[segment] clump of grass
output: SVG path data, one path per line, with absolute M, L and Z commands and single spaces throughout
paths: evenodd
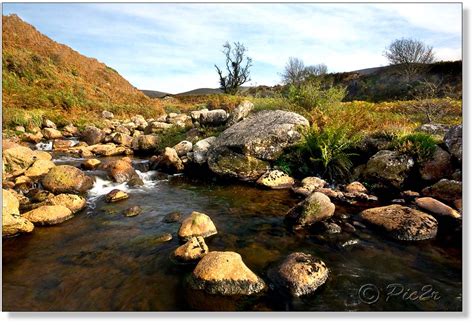
M 303 138 L 299 144 L 282 155 L 276 160 L 275 165 L 281 170 L 291 175 L 302 177 L 313 175 L 317 175 L 334 180 L 338 180 L 348 176 L 353 165 L 351 158 L 356 156 L 354 148 L 360 139 L 360 136 L 350 136 L 344 127 L 319 129 L 318 127 L 314 126 L 302 134 Z
M 411 133 L 413 134 L 403 135 L 395 138 L 392 143 L 392 147 L 396 150 L 401 153 L 406 154 L 412 157 L 419 162 L 425 161 L 432 158 L 437 146 L 437 142 L 431 135 L 423 133 Z
M 40 127 L 43 121 L 44 111 L 40 110 L 27 110 L 20 108 L 10 107 L 2 110 L 2 120 L 3 126 L 13 128 L 16 126 L 24 126 L 25 128 L 32 127 Z
M 295 112 L 300 114 L 304 114 L 304 110 L 299 106 L 291 102 L 287 99 L 281 96 L 276 97 L 260 98 L 256 98 L 250 99 L 254 105 L 254 111 L 271 110 L 282 110 Z
M 158 149 L 163 150 L 167 147 L 172 147 L 182 141 L 186 139 L 186 133 L 188 129 L 184 128 L 177 127 L 173 127 L 164 131 L 160 136 L 160 141 Z

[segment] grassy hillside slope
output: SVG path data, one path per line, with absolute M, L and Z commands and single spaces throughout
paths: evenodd
M 32 115 L 39 115 L 43 114 L 59 123 L 71 121 L 75 121 L 81 124 L 86 123 L 90 120 L 98 119 L 102 110 L 109 110 L 120 116 L 126 116 L 134 114 L 142 114 L 146 116 L 155 116 L 163 112 L 159 101 L 150 99 L 133 86 L 113 69 L 95 59 L 86 57 L 67 46 L 56 42 L 41 33 L 15 15 L 2 16 L 3 26 L 2 73 L 3 81 L 2 85 L 3 123 L 4 127 L 21 124 L 22 120 Z

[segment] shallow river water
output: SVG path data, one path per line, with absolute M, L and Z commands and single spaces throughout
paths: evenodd
M 346 226 L 340 234 L 328 234 L 318 230 L 294 231 L 284 224 L 284 214 L 299 201 L 287 190 L 266 190 L 243 184 L 220 183 L 214 180 L 193 180 L 181 175 L 168 176 L 146 171 L 139 174 L 145 179 L 145 186 L 129 190 L 129 200 L 111 204 L 105 203 L 103 196 L 113 188 L 126 188 L 125 184 L 114 184 L 105 179 L 105 175 L 95 172 L 96 180 L 95 186 L 88 196 L 88 207 L 69 221 L 53 227 L 36 227 L 32 234 L 3 240 L 3 311 L 157 311 L 220 310 L 281 311 L 285 310 L 332 311 L 409 310 L 462 310 L 462 284 L 461 239 L 442 233 L 435 239 L 421 242 L 397 242 L 357 222 L 358 208 L 337 207 L 336 215 L 345 214 L 356 229 Z M 270 289 L 258 296 L 249 298 L 213 296 L 190 290 L 186 282 L 194 267 L 175 263 L 169 256 L 180 243 L 176 235 L 180 223 L 162 223 L 162 219 L 168 212 L 179 211 L 184 217 L 194 210 L 210 215 L 218 230 L 218 234 L 205 240 L 211 250 L 240 252 L 246 265 L 268 283 L 267 271 L 291 252 L 300 251 L 310 253 L 324 260 L 331 272 L 328 281 L 312 295 L 300 298 L 290 298 Z M 123 210 L 134 205 L 140 205 L 144 211 L 136 218 L 127 218 L 122 215 Z M 173 240 L 160 244 L 156 238 L 167 231 L 173 235 Z M 80 165 L 81 159 L 58 159 L 55 163 Z M 134 160 L 138 170 L 142 164 L 139 160 Z

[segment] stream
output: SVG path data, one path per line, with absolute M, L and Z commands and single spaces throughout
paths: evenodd
M 284 223 L 284 214 L 299 201 L 289 190 L 268 190 L 241 183 L 226 183 L 211 179 L 191 179 L 184 175 L 167 175 L 146 169 L 146 160 L 134 158 L 134 165 L 146 185 L 136 188 L 128 188 L 126 184 L 116 184 L 106 179 L 105 173 L 97 171 L 86 172 L 96 178 L 94 187 L 87 195 L 88 206 L 69 221 L 53 227 L 36 227 L 33 233 L 3 240 L 3 311 L 179 311 L 202 310 L 295 311 L 394 311 L 417 310 L 462 310 L 462 240 L 441 232 L 435 239 L 417 242 L 401 242 L 393 240 L 376 230 L 363 225 L 357 216 L 362 208 L 337 206 L 336 215 L 342 223 L 342 232 L 332 234 L 316 229 L 294 231 Z M 286 296 L 272 289 L 253 297 L 232 297 L 214 296 L 189 289 L 186 283 L 194 266 L 178 264 L 169 257 L 180 244 L 177 234 L 180 223 L 165 223 L 160 220 L 167 214 L 178 210 L 184 218 L 194 210 L 209 215 L 218 229 L 218 234 L 205 239 L 211 251 L 234 251 L 241 254 L 246 265 L 269 284 L 267 271 L 292 252 L 301 251 L 321 258 L 331 271 L 327 282 L 313 294 L 299 298 Z M 115 203 L 105 203 L 104 197 L 113 187 L 129 192 L 129 199 Z M 79 166 L 84 159 L 53 155 L 55 163 Z M 122 215 L 123 210 L 134 205 L 142 206 L 143 212 L 135 218 L 127 218 Z M 156 238 L 167 231 L 173 235 L 173 240 L 163 243 L 157 242 Z

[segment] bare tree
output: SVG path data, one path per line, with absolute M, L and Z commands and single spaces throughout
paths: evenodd
M 327 66 L 324 64 L 320 64 L 316 65 L 313 65 L 305 67 L 306 77 L 309 76 L 319 76 L 323 75 L 327 73 Z
M 224 75 L 222 70 L 215 64 L 215 67 L 219 75 L 220 87 L 225 93 L 236 94 L 240 86 L 246 82 L 250 81 L 250 72 L 249 70 L 252 65 L 252 59 L 249 57 L 245 57 L 246 61 L 245 65 L 243 64 L 245 52 L 247 51 L 243 44 L 234 41 L 234 48 L 227 42 L 223 45 L 224 49 L 223 52 L 226 58 L 226 65 L 227 75 Z
M 284 84 L 299 84 L 304 80 L 305 74 L 305 66 L 303 61 L 302 60 L 295 57 L 290 57 L 285 67 L 284 71 L 282 75 L 282 80 Z
M 414 100 L 411 105 L 415 112 L 421 112 L 425 117 L 425 123 L 432 123 L 437 122 L 445 116 L 449 114 L 449 107 L 442 101 L 437 99 L 439 93 L 443 83 L 443 80 L 432 82 L 425 80 L 420 83 L 420 84 L 416 89 L 414 93 Z
M 309 66 L 305 66 L 303 60 L 294 57 L 290 57 L 285 67 L 284 71 L 282 75 L 282 82 L 285 84 L 289 84 L 298 85 L 305 81 L 309 76 L 319 76 L 327 73 L 327 66 L 323 64 L 313 65 Z
M 432 47 L 427 45 L 420 41 L 411 39 L 403 39 L 398 39 L 392 42 L 383 54 L 388 60 L 391 65 L 400 65 L 405 73 L 408 79 L 411 79 L 422 67 L 422 65 L 434 62 L 435 56 Z

